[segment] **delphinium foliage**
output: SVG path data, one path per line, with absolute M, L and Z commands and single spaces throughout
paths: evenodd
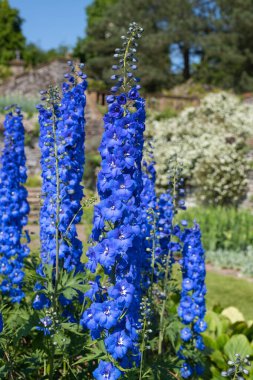
M 0 272 L 1 282 L 0 289 L 3 297 L 8 296 L 13 303 L 19 302 L 26 296 L 22 288 L 24 277 L 24 259 L 29 255 L 29 249 L 22 239 L 27 237 L 23 229 L 26 225 L 28 220 L 29 206 L 27 200 L 27 191 L 23 185 L 26 181 L 27 177 L 26 172 L 26 159 L 24 149 L 24 134 L 23 117 L 20 108 L 14 105 L 6 109 L 7 113 L 4 123 L 4 147 L 1 158 L 0 179 Z
M 82 244 L 77 236 L 76 223 L 81 222 L 83 190 L 81 184 L 84 167 L 84 147 L 85 125 L 84 110 L 86 102 L 85 92 L 87 85 L 86 76 L 83 72 L 83 63 L 76 67 L 69 61 L 70 72 L 65 75 L 66 80 L 63 84 L 61 93 L 57 88 L 53 87 L 41 92 L 43 104 L 39 105 L 40 140 L 42 175 L 42 204 L 40 216 L 41 262 L 38 268 L 39 281 L 35 285 L 36 296 L 33 301 L 33 308 L 40 311 L 40 322 L 36 328 L 46 336 L 52 336 L 51 342 L 48 346 L 48 354 L 50 362 L 50 379 L 53 375 L 54 357 L 57 346 L 57 340 L 61 334 L 64 323 L 78 323 L 81 307 L 74 308 L 76 303 L 83 305 L 83 296 L 84 268 L 81 262 Z M 63 341 L 67 345 L 66 337 Z M 56 343 L 54 348 L 53 338 Z
M 102 379 L 107 378 L 111 380 L 119 378 L 121 373 L 139 363 L 140 359 L 138 340 L 141 294 L 141 262 L 143 253 L 141 228 L 140 195 L 143 188 L 141 166 L 145 115 L 144 100 L 139 96 L 137 81 L 133 73 L 136 68 L 136 51 L 137 41 L 141 36 L 142 29 L 134 23 L 129 26 L 127 36 L 122 36 L 123 42 L 123 48 L 116 49 L 115 57 L 119 62 L 111 68 L 116 72 L 111 78 L 116 81 L 116 85 L 111 88 L 112 94 L 107 97 L 108 111 L 104 118 L 104 125 L 105 129 L 99 151 L 102 157 L 101 170 L 98 176 L 98 191 L 101 201 L 95 206 L 94 221 L 92 233 L 93 244 L 87 252 L 88 260 L 87 267 L 93 272 L 99 271 L 105 274 L 102 278 L 97 277 L 88 294 L 91 300 L 90 307 L 83 313 L 82 324 L 90 329 L 92 338 L 104 343 L 104 351 L 99 366 L 93 373 L 95 379 Z

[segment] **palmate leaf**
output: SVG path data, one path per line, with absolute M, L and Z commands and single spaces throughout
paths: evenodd
M 57 331 L 56 335 L 55 333 L 53 339 L 54 340 L 54 344 L 57 344 L 57 348 L 62 348 L 70 344 L 71 340 L 68 336 L 65 335 L 63 331 Z
M 78 295 L 77 291 L 73 288 L 71 287 L 69 287 L 67 288 L 62 291 L 63 296 L 67 299 L 70 300 L 72 299 Z
M 65 330 L 66 330 L 77 335 L 84 336 L 86 335 L 83 332 L 79 331 L 79 327 L 77 323 L 65 322 L 63 323 L 61 323 L 61 327 Z
M 75 273 L 75 271 L 68 272 L 64 271 L 61 275 L 60 282 L 59 280 L 58 292 L 61 293 L 66 294 L 66 298 L 71 299 L 75 296 L 77 295 L 75 291 L 80 291 L 84 293 L 89 289 L 89 285 L 83 282 L 86 280 L 83 273 Z M 69 289 L 73 289 L 72 290 L 73 295 L 71 297 L 71 290 Z

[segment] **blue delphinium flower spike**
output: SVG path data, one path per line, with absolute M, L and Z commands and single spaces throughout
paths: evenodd
M 201 367 L 197 362 L 197 364 L 190 362 L 187 357 L 187 348 L 185 351 L 186 346 L 201 351 L 205 348 L 201 334 L 206 330 L 207 326 L 206 322 L 204 320 L 206 310 L 205 299 L 206 290 L 205 279 L 206 272 L 205 267 L 205 256 L 201 241 L 201 234 L 199 226 L 195 223 L 192 228 L 186 228 L 182 234 L 181 239 L 183 243 L 183 248 L 181 264 L 183 276 L 181 297 L 178 312 L 180 318 L 183 324 L 187 326 L 182 329 L 180 335 L 183 342 L 178 354 L 181 358 L 185 359 L 181 369 L 181 374 L 183 378 L 189 378 L 194 372 L 200 375 Z
M 23 185 L 26 181 L 27 177 L 26 172 L 26 160 L 24 148 L 24 129 L 22 121 L 23 117 L 20 108 L 12 106 L 8 110 L 4 123 L 4 147 L 1 159 L 0 180 L 0 251 L 1 255 L 0 264 L 1 289 L 2 293 L 8 295 L 12 302 L 20 302 L 25 295 L 22 289 L 22 285 L 24 277 L 23 260 L 29 253 L 29 249 L 26 244 L 21 243 L 21 238 L 26 236 L 23 230 L 28 220 L 29 206 L 27 200 L 27 191 Z
M 116 54 L 120 63 L 112 68 L 122 73 L 116 76 L 118 82 L 112 89 L 113 95 L 107 96 L 108 112 L 104 118 L 104 132 L 99 150 L 102 158 L 101 170 L 98 176 L 98 192 L 101 200 L 95 207 L 92 235 L 94 243 L 87 252 L 88 262 L 87 266 L 93 273 L 101 265 L 108 279 L 101 293 L 99 283 L 94 283 L 95 292 L 91 291 L 93 298 L 89 309 L 84 312 L 81 323 L 84 327 L 89 328 L 93 339 L 103 337 L 107 352 L 124 368 L 131 368 L 134 362 L 138 364 L 139 360 L 138 334 L 140 313 L 141 291 L 141 265 L 143 249 L 141 205 L 142 177 L 141 165 L 143 145 L 143 136 L 145 117 L 145 106 L 144 101 L 140 96 L 133 77 L 129 77 L 133 58 L 134 60 L 136 39 L 140 37 L 142 29 L 135 23 L 130 25 L 127 42 Z M 100 379 L 100 367 L 94 373 L 95 379 Z M 118 378 L 112 375 L 111 379 Z
M 81 262 L 82 244 L 77 235 L 76 224 L 81 221 L 82 211 L 81 201 L 83 197 L 83 189 L 81 185 L 84 169 L 84 154 L 85 120 L 84 111 L 86 103 L 85 91 L 87 87 L 86 75 L 82 71 L 79 64 L 78 72 L 71 62 L 70 72 L 64 76 L 68 79 L 63 83 L 61 92 L 56 88 L 52 87 L 41 93 L 43 104 L 37 106 L 39 113 L 40 135 L 39 143 L 41 151 L 42 183 L 42 204 L 40 216 L 41 264 L 37 272 L 43 276 L 43 265 L 48 264 L 52 265 L 56 276 L 57 268 L 63 269 L 69 272 L 74 270 L 77 274 L 85 269 Z M 40 292 L 33 301 L 33 307 L 37 309 L 48 307 L 51 302 Z M 64 305 L 70 303 L 62 296 L 59 301 Z

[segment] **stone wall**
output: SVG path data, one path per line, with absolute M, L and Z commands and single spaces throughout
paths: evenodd
M 55 60 L 48 64 L 41 65 L 33 69 L 30 69 L 19 75 L 13 76 L 0 85 L 0 96 L 5 96 L 17 94 L 18 95 L 22 95 L 28 97 L 38 97 L 39 91 L 46 88 L 50 84 L 59 84 L 62 80 L 64 75 L 67 71 L 67 67 L 66 60 Z

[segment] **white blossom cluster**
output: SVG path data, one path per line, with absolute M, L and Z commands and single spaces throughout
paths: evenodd
M 185 175 L 188 180 L 188 184 L 194 187 L 198 193 L 201 201 L 211 204 L 232 204 L 237 205 L 244 196 L 247 190 L 247 176 L 248 166 L 246 157 L 247 147 L 247 140 L 253 133 L 253 106 L 242 102 L 239 97 L 225 92 L 208 94 L 201 102 L 199 107 L 191 107 L 184 110 L 176 117 L 159 121 L 150 120 L 148 128 L 154 139 L 154 152 L 157 165 L 157 175 L 158 187 L 163 188 L 167 185 L 169 164 L 171 156 L 177 155 L 177 159 L 183 163 L 185 168 Z

